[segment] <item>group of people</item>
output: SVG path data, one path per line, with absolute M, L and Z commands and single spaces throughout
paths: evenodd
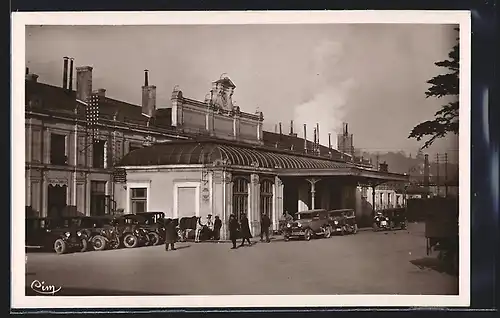
M 242 239 L 240 246 L 244 246 L 245 242 L 248 242 L 249 246 L 251 246 L 253 242 L 249 239 L 252 238 L 249 221 L 246 214 L 242 214 L 239 222 L 234 214 L 231 214 L 229 220 L 229 233 L 230 239 L 232 243 L 232 249 L 237 249 L 237 239 L 240 238 Z M 269 230 L 271 223 L 270 219 L 265 212 L 261 216 L 261 229 L 260 238 L 262 242 L 265 235 L 266 242 L 270 243 Z
M 253 245 L 251 240 L 252 236 L 249 221 L 246 214 L 242 214 L 239 221 L 234 214 L 231 214 L 229 220 L 229 234 L 233 249 L 237 249 L 237 240 L 241 238 L 242 240 L 240 246 L 244 246 L 247 241 L 249 246 Z M 208 239 L 220 240 L 220 231 L 222 227 L 222 222 L 218 216 L 215 216 L 215 220 L 211 220 L 213 215 L 209 214 L 204 222 L 202 218 L 198 218 L 196 227 L 195 238 L 195 243 L 200 242 L 201 238 L 204 237 Z M 170 219 L 165 219 L 165 250 L 175 250 L 175 243 L 178 238 L 177 228 L 175 223 Z M 261 227 L 260 240 L 269 243 L 270 239 L 269 230 L 270 232 L 271 221 L 269 217 L 265 212 L 261 216 Z

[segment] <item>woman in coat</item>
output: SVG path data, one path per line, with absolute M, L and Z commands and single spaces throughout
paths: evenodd
M 175 241 L 176 243 L 177 237 L 177 230 L 175 224 L 172 219 L 166 219 L 165 224 L 165 250 L 168 251 L 170 245 L 171 249 L 172 250 L 176 250 L 174 246 Z
M 229 220 L 229 228 L 230 240 L 231 240 L 233 245 L 232 249 L 236 249 L 236 240 L 238 239 L 239 229 L 239 224 L 234 214 L 231 214 Z
M 249 221 L 246 215 L 247 214 L 242 214 L 241 221 L 241 233 L 242 241 L 240 245 L 241 246 L 243 246 L 246 240 L 251 247 L 252 243 L 250 240 L 250 239 L 252 236 L 250 229 Z

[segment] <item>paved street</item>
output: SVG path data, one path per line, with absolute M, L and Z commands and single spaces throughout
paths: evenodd
M 307 241 L 283 241 L 278 238 L 271 243 L 258 243 L 252 246 L 231 250 L 231 243 L 177 243 L 178 250 L 165 252 L 163 246 L 58 255 L 47 253 L 28 253 L 26 284 L 27 290 L 34 279 L 63 288 L 57 295 L 144 295 L 203 294 L 207 295 L 226 294 L 457 294 L 457 278 L 434 270 L 415 266 L 409 261 L 425 258 L 425 240 L 423 234 L 424 224 L 410 224 L 408 231 L 380 232 L 375 233 L 370 230 L 362 231 L 355 235 Z

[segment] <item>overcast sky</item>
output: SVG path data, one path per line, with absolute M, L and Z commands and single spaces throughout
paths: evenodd
M 443 71 L 433 63 L 444 59 L 455 43 L 456 33 L 451 25 L 337 24 L 312 25 L 220 25 L 198 26 L 27 26 L 26 41 L 26 62 L 31 72 L 38 74 L 40 82 L 62 86 L 62 56 L 75 57 L 75 66 L 93 65 L 93 89 L 105 88 L 109 97 L 140 105 L 144 69 L 150 69 L 150 83 L 157 86 L 157 104 L 159 108 L 169 106 L 171 91 L 178 84 L 185 97 L 202 100 L 211 88 L 211 82 L 220 78 L 225 72 L 237 86 L 233 98 L 243 111 L 254 113 L 257 108 L 264 113 L 265 129 L 273 131 L 276 123 L 282 122 L 284 131 L 289 132 L 290 120 L 294 120 L 296 132 L 303 136 L 302 123 L 308 124 L 308 137 L 312 137 L 312 128 L 319 122 L 321 143 L 328 144 L 327 133 L 334 135 L 341 131 L 341 122 L 348 122 L 350 132 L 354 134 L 355 147 L 371 152 L 402 151 L 414 154 L 423 143 L 407 138 L 412 128 L 421 121 L 431 119 L 443 101 L 425 98 L 426 81 Z M 458 139 L 454 137 L 438 141 L 428 152 L 433 157 L 435 153 L 447 151 L 452 159 L 457 157 Z M 331 141 L 336 144 L 336 136 Z

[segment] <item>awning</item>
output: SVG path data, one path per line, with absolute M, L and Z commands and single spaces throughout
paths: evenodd
M 126 155 L 120 162 L 119 167 L 127 168 L 136 167 L 182 165 L 209 165 L 224 164 L 228 169 L 235 168 L 261 168 L 271 170 L 278 175 L 285 176 L 337 176 L 342 175 L 356 177 L 360 182 L 377 183 L 392 181 L 400 182 L 409 179 L 404 175 L 384 172 L 360 167 L 348 162 L 290 151 L 267 147 L 215 140 L 189 140 L 187 141 L 175 141 L 162 143 L 135 150 Z

